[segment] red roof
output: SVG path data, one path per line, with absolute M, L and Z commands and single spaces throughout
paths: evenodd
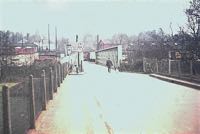
M 37 52 L 37 49 L 36 48 L 28 47 L 23 48 L 19 47 L 15 47 L 15 53 L 18 54 L 31 54 Z
M 99 43 L 99 48 L 100 50 L 103 49 L 109 48 L 113 46 L 113 45 L 109 43 L 105 43 L 101 40 Z

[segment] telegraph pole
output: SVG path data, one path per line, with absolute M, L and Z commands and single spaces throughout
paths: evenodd
M 48 25 L 48 38 L 49 50 L 50 52 L 50 35 L 49 24 Z
M 76 44 L 78 41 L 78 35 L 76 33 Z
M 55 49 L 57 53 L 57 47 L 58 49 L 57 42 L 57 27 L 55 27 Z
M 22 38 L 22 49 L 24 47 L 23 38 L 23 34 L 21 32 Z
M 97 42 L 97 46 L 99 42 L 99 35 L 97 35 L 97 41 L 96 39 Z

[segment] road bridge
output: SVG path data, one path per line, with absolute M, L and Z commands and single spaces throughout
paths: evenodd
M 115 46 L 108 48 L 96 51 L 96 63 L 98 64 L 105 65 L 106 63 L 106 59 L 107 61 L 109 57 L 112 62 L 114 67 L 119 67 L 120 65 L 121 60 L 122 62 L 122 45 L 117 45 L 119 46 Z
M 47 111 L 42 112 L 37 121 L 35 130 L 30 130 L 27 134 L 200 134 L 200 94 L 199 90 L 194 90 L 194 89 L 156 79 L 144 74 L 129 73 L 112 71 L 110 74 L 105 67 L 89 63 L 84 63 L 85 75 L 70 75 L 66 78 L 58 91 L 54 97 L 55 99 L 48 104 Z

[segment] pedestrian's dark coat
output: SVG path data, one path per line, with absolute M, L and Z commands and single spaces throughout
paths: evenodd
M 111 60 L 107 60 L 106 62 L 106 66 L 109 67 L 113 66 L 112 61 Z

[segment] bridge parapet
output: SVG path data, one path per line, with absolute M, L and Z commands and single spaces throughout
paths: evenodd
M 115 46 L 108 48 L 96 51 L 96 62 L 97 64 L 106 65 L 106 61 L 109 57 L 110 59 L 113 63 L 114 68 L 115 67 L 119 67 L 120 65 L 120 63 L 122 59 L 122 45 L 117 45 L 119 46 Z

